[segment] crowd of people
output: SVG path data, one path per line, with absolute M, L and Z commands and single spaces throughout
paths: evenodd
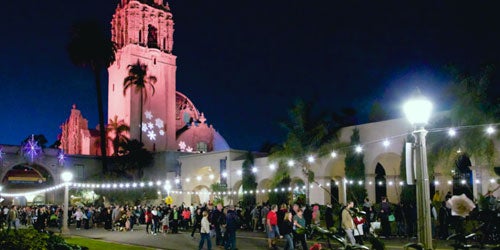
M 382 197 L 379 203 L 373 205 L 367 197 L 362 204 L 356 204 L 352 201 L 336 210 L 330 203 L 320 209 L 319 205 L 300 205 L 296 203 L 292 205 L 284 204 L 279 205 L 266 203 L 247 207 L 207 203 L 200 205 L 166 205 L 148 206 L 144 205 L 130 206 L 113 205 L 105 207 L 83 206 L 69 206 L 69 224 L 75 224 L 76 231 L 100 227 L 112 231 L 134 231 L 134 227 L 139 224 L 144 226 L 146 234 L 177 233 L 181 230 L 190 234 L 194 240 L 199 232 L 199 249 L 207 245 L 208 250 L 212 250 L 212 237 L 216 246 L 229 250 L 236 250 L 236 234 L 239 229 L 267 234 L 268 249 L 277 249 L 276 241 L 280 239 L 285 242 L 285 250 L 308 249 L 307 235 L 299 231 L 311 225 L 321 226 L 330 229 L 336 227 L 339 234 L 344 234 L 347 241 L 351 244 L 363 244 L 369 234 L 376 234 L 382 238 L 397 237 L 416 237 L 416 204 L 400 202 L 396 204 L 389 203 L 387 197 Z M 16 229 L 21 226 L 32 227 L 40 231 L 45 231 L 47 227 L 54 227 L 61 230 L 63 213 L 60 206 L 17 206 L 4 206 L 0 211 L 0 229 Z M 443 202 L 438 208 L 431 207 L 433 237 L 444 239 L 449 235 L 449 229 L 452 224 L 450 208 L 445 203 L 452 196 L 449 192 L 442 201 L 435 195 L 433 203 Z M 492 204 L 496 206 L 496 198 L 492 197 Z M 316 244 L 310 247 L 316 249 L 322 245 Z

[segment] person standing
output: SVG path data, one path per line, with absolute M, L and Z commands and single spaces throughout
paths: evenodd
M 372 206 L 370 202 L 368 197 L 367 196 L 364 200 L 363 207 L 364 208 L 362 208 L 365 213 L 365 222 L 363 226 L 364 232 L 367 232 L 367 235 L 370 229 L 372 220 L 373 220 L 373 211 Z
M 351 213 L 350 209 L 354 207 L 354 203 L 353 201 L 349 201 L 346 206 L 342 211 L 341 215 L 342 219 L 342 227 L 346 234 L 347 239 L 351 242 L 352 245 L 356 244 L 356 241 L 353 234 L 355 227 Z
M 180 218 L 179 212 L 179 208 L 174 205 L 173 208 L 171 215 L 172 217 L 172 233 L 174 234 L 178 233 L 179 218 Z
M 278 207 L 275 203 L 271 206 L 271 210 L 268 213 L 266 219 L 267 234 L 268 240 L 268 245 L 269 249 L 277 249 L 277 247 L 275 244 L 275 238 L 280 236 L 280 233 L 278 227 L 278 220 L 277 215 Z
M 314 205 L 313 208 L 312 219 L 314 224 L 318 226 L 319 226 L 320 222 L 320 212 L 319 207 L 318 205 Z
M 194 238 L 194 234 L 197 228 L 198 229 L 199 229 L 201 233 L 201 221 L 203 218 L 203 216 L 200 208 L 197 208 L 195 214 L 193 228 L 191 233 L 191 237 Z
M 212 249 L 212 246 L 210 236 L 210 223 L 208 220 L 208 213 L 207 211 L 203 211 L 203 216 L 201 222 L 200 232 L 201 236 L 198 248 L 200 250 L 202 249 L 204 244 L 205 240 L 207 241 L 207 249 L 210 250 Z
M 395 219 L 397 227 L 396 228 L 396 235 L 400 237 L 405 237 L 406 233 L 405 230 L 406 226 L 404 212 L 404 203 L 401 201 L 399 204 L 395 205 L 394 214 Z
M 145 216 L 146 230 L 145 229 L 147 235 L 148 234 L 150 229 L 152 234 L 153 232 L 153 225 L 152 227 L 153 219 L 153 215 L 149 208 L 146 208 L 144 215 Z
M 210 218 L 210 221 L 212 225 L 215 229 L 216 235 L 216 245 L 219 246 L 223 246 L 223 240 L 222 235 L 221 226 L 225 224 L 224 221 L 224 215 L 222 209 L 222 204 L 218 203 L 216 209 L 212 211 Z
M 440 239 L 446 239 L 448 236 L 448 232 L 449 216 L 448 211 L 446 207 L 446 201 L 442 201 L 441 208 L 440 206 L 438 215 L 439 231 L 439 235 Z
M 260 211 L 259 213 L 259 208 L 260 207 L 256 206 L 252 209 L 251 214 L 252 220 L 252 224 L 253 232 L 257 232 L 259 221 Z
M 382 235 L 383 236 L 387 238 L 390 237 L 391 233 L 390 223 L 389 222 L 389 218 L 388 218 L 391 213 L 391 210 L 389 202 L 388 202 L 386 197 L 382 197 L 381 203 L 380 204 L 380 208 L 379 217 L 381 221 Z
M 76 224 L 76 230 L 80 230 L 81 226 L 82 218 L 83 220 L 83 215 L 84 215 L 80 208 L 79 207 L 73 215 L 74 218 L 75 216 Z M 43 211 L 40 212 L 43 213 Z M 39 216 L 41 215 L 40 213 Z
M 263 204 L 263 206 L 260 212 L 261 216 L 260 216 L 262 221 L 261 223 L 263 227 L 263 231 L 266 232 L 267 228 L 267 216 L 269 212 L 269 209 L 268 204 Z
M 327 204 L 325 211 L 325 221 L 327 229 L 329 230 L 333 227 L 334 227 L 333 213 L 333 209 L 331 204 Z
M 363 239 L 364 233 L 363 226 L 366 220 L 362 215 L 358 213 L 360 211 L 355 211 L 357 212 L 353 218 L 353 221 L 355 225 L 354 234 L 355 239 L 357 243 L 363 245 Z
M 18 228 L 19 221 L 17 207 L 16 205 L 13 205 L 9 211 L 8 209 L 8 230 L 10 230 L 12 226 L 13 226 L 16 231 Z
M 229 205 L 228 208 L 226 218 L 226 230 L 225 234 L 227 235 L 225 243 L 225 249 L 228 250 L 235 250 L 236 248 L 236 231 L 240 226 L 240 220 L 237 214 L 234 209 L 234 205 Z
M 285 250 L 294 250 L 293 235 L 293 224 L 292 219 L 293 221 L 292 215 L 290 212 L 286 212 L 283 219 L 280 232 L 284 237 L 286 241 Z
M 300 208 L 296 211 L 296 215 L 293 217 L 294 225 L 296 229 L 301 228 L 305 229 L 306 225 L 305 218 L 304 220 L 302 208 L 301 210 Z M 295 236 L 296 236 L 298 241 L 300 241 L 302 248 L 302 250 L 306 250 L 308 249 L 306 239 L 306 234 L 300 234 L 296 233 Z

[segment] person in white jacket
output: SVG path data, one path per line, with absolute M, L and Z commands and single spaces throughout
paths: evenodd
M 83 214 L 84 215 L 80 208 L 79 207 L 73 215 L 74 218 L 75 216 L 76 224 L 76 230 L 80 230 L 81 226 L 81 222 L 83 218 Z
M 208 220 L 208 213 L 207 211 L 203 211 L 203 217 L 201 221 L 201 227 L 200 231 L 201 235 L 201 239 L 200 240 L 198 249 L 200 250 L 203 248 L 205 240 L 207 240 L 207 249 L 210 250 L 212 249 L 212 247 L 210 235 L 210 223 Z

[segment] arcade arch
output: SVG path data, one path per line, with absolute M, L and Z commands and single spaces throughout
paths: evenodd
M 210 189 L 208 186 L 204 185 L 199 185 L 195 187 L 194 187 L 192 191 L 191 198 L 191 203 L 194 204 L 201 204 L 208 203 L 210 199 L 210 193 L 209 195 Z
M 23 163 L 17 163 L 8 168 L 6 168 L 2 174 L 1 183 L 4 192 L 16 193 L 17 192 L 21 193 L 29 191 L 43 189 L 55 185 L 54 175 L 51 170 L 51 169 L 37 163 L 21 162 Z M 55 197 L 50 194 L 45 194 L 43 195 L 28 195 L 20 197 L 6 198 L 8 203 L 10 202 L 16 205 L 27 205 L 37 203 L 41 203 L 54 202 Z

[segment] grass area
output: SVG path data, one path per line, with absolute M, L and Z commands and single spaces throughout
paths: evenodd
M 153 249 L 155 248 L 149 248 L 141 246 L 135 246 L 123 244 L 107 242 L 105 241 L 90 239 L 88 238 L 78 237 L 73 236 L 69 238 L 64 238 L 67 243 L 74 244 L 87 247 L 91 250 L 108 249 L 132 250 Z

